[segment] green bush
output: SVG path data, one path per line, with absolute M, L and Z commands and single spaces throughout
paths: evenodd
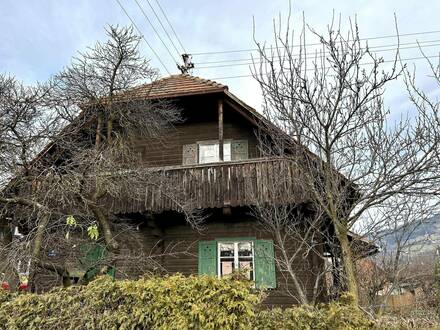
M 45 294 L 24 294 L 0 304 L 0 325 L 7 329 L 188 329 L 247 329 L 254 316 L 254 307 L 259 301 L 259 296 L 252 292 L 250 282 L 213 278 L 205 276 L 199 277 L 192 276 L 187 278 L 179 275 L 160 278 L 141 279 L 136 281 L 113 281 L 107 277 L 101 277 L 87 285 L 55 290 Z
M 11 292 L 6 290 L 0 289 L 0 306 L 4 303 L 9 301 L 13 299 L 16 295 L 12 293 L 9 293 Z
M 333 302 L 328 304 L 321 304 L 315 307 L 306 305 L 282 310 L 278 308 L 259 312 L 255 320 L 255 329 L 295 329 L 300 330 L 323 329 L 333 330 L 334 329 L 371 329 L 374 325 L 372 321 L 366 318 L 364 314 L 356 307 L 342 302 Z
M 278 309 L 266 310 L 260 305 L 262 294 L 251 287 L 251 283 L 232 279 L 220 279 L 204 276 L 203 277 L 175 275 L 161 278 L 157 277 L 132 281 L 114 281 L 108 277 L 100 277 L 86 286 L 75 286 L 64 289 L 57 289 L 45 294 L 11 294 L 0 290 L 0 327 L 7 329 L 254 329 L 365 329 L 371 327 L 371 322 L 365 318 L 358 309 L 343 303 L 332 303 L 315 307 L 303 306 L 284 310 Z

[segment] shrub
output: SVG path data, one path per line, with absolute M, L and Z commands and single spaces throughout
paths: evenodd
M 250 282 L 213 278 L 204 276 L 200 277 L 191 276 L 187 278 L 180 275 L 175 275 L 162 278 L 141 279 L 136 281 L 113 281 L 107 277 L 101 277 L 86 286 L 77 286 L 64 289 L 58 289 L 45 294 L 23 294 L 12 300 L 4 302 L 0 305 L 0 324 L 9 329 L 188 329 L 247 329 L 254 316 L 254 306 L 259 303 L 259 296 L 252 292 Z
M 296 329 L 300 330 L 323 329 L 347 329 L 371 329 L 373 326 L 373 322 L 364 316 L 361 310 L 354 306 L 349 304 L 342 300 L 342 302 L 332 302 L 328 304 L 321 304 L 315 307 L 305 305 L 297 307 L 285 309 L 286 310 L 276 309 L 268 310 L 259 312 L 255 320 L 255 329 Z
M 399 315 L 387 314 L 382 315 L 375 323 L 375 329 L 399 330 L 422 329 L 433 329 L 440 329 L 440 317 L 436 311 L 432 309 L 418 309 L 416 308 L 407 315 L 403 316 Z
M 15 295 L 11 293 L 7 290 L 0 289 L 0 306 L 4 303 L 9 301 L 12 300 Z
M 0 290 L 0 327 L 7 329 L 254 329 L 364 329 L 369 328 L 373 325 L 360 311 L 343 300 L 339 303 L 323 304 L 315 307 L 305 306 L 286 309 L 263 310 L 260 304 L 262 295 L 252 287 L 250 282 L 231 278 L 221 279 L 205 276 L 190 276 L 174 275 L 165 277 L 156 277 L 134 281 L 115 281 L 108 277 L 100 277 L 85 286 L 75 286 L 64 289 L 57 289 L 45 294 L 13 294 Z

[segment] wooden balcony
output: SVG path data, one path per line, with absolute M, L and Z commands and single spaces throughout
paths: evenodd
M 172 166 L 153 169 L 149 169 L 149 175 L 153 174 L 164 178 L 164 184 L 157 184 L 145 187 L 145 191 L 140 198 L 129 200 L 111 200 L 111 211 L 117 214 L 140 212 L 160 212 L 172 210 L 178 211 L 182 209 L 183 204 L 185 208 L 196 209 L 234 207 L 254 205 L 266 203 L 298 203 L 306 200 L 298 181 L 300 177 L 294 163 L 290 160 L 282 158 L 263 158 L 241 161 L 227 162 L 181 166 Z

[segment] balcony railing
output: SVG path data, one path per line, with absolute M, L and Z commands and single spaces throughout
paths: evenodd
M 153 169 L 166 178 L 166 185 L 153 185 L 146 187 L 141 197 L 135 200 L 111 200 L 111 209 L 115 214 L 151 211 L 158 212 L 182 209 L 182 204 L 186 207 L 202 209 L 211 208 L 234 207 L 273 203 L 298 203 L 306 200 L 299 181 L 300 177 L 296 166 L 291 160 L 280 158 L 263 158 L 241 161 L 226 162 L 183 166 L 171 166 Z

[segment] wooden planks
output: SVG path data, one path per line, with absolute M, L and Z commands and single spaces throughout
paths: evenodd
M 182 205 L 192 208 L 204 209 L 209 208 L 221 208 L 227 206 L 233 207 L 266 203 L 286 203 L 303 202 L 298 198 L 304 198 L 304 194 L 300 190 L 296 175 L 297 171 L 292 161 L 281 158 L 261 158 L 242 161 L 205 164 L 186 166 L 173 166 L 157 169 L 158 173 L 163 176 L 163 184 L 148 186 L 141 190 L 145 192 L 141 203 L 134 200 L 114 201 L 110 203 L 113 213 L 141 212 L 150 211 L 158 213 L 169 210 L 180 210 Z

